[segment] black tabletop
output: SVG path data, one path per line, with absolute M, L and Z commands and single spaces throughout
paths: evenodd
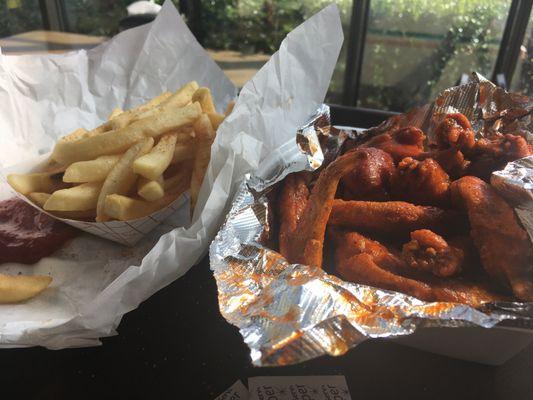
M 533 345 L 502 366 L 492 367 L 448 358 L 383 341 L 367 341 L 340 357 L 324 357 L 298 365 L 281 368 L 255 368 L 251 365 L 248 351 L 237 329 L 224 321 L 218 309 L 215 281 L 209 268 L 208 258 L 204 260 L 183 277 L 153 296 L 134 311 L 126 315 L 118 329 L 119 336 L 104 339 L 101 347 L 52 351 L 40 348 L 2 350 L 0 356 L 2 398 L 33 399 L 97 399 L 101 398 L 130 399 L 213 399 L 238 379 L 245 382 L 248 377 L 266 375 L 321 375 L 342 374 L 346 377 L 353 399 L 531 399 L 533 394 L 531 375 L 533 368 Z M 13 397 L 5 397 L 10 391 Z

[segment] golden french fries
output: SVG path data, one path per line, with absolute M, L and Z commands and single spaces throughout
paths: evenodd
M 0 274 L 0 304 L 13 303 L 24 301 L 33 298 L 46 289 L 52 281 L 51 276 L 34 275 L 30 276 L 22 275 L 12 275 Z
M 162 108 L 178 108 L 183 107 L 192 102 L 193 94 L 198 90 L 199 86 L 196 81 L 191 81 L 180 88 L 173 94 L 166 99 L 161 105 Z
M 184 85 L 174 92 L 164 92 L 146 103 L 128 110 L 117 108 L 110 113 L 107 121 L 91 130 L 80 128 L 58 140 L 48 163 L 40 172 L 25 174 L 12 174 L 7 178 L 10 185 L 36 205 L 59 218 L 103 222 L 113 219 L 126 221 L 146 216 L 168 205 L 189 188 L 191 192 L 191 210 L 195 206 L 200 188 L 210 159 L 210 149 L 218 127 L 226 116 L 216 112 L 210 90 L 193 81 Z
M 235 101 L 230 101 L 227 106 L 225 113 L 225 117 L 227 117 L 232 112 L 235 105 Z
M 164 186 L 163 177 L 159 175 L 159 178 L 155 180 L 150 180 L 144 177 L 140 177 L 138 181 L 137 188 L 137 192 L 139 196 L 148 201 L 154 201 L 159 199 L 163 197 L 165 193 Z
M 52 194 L 40 192 L 32 192 L 27 195 L 27 196 L 31 201 L 43 209 L 44 205 L 51 195 Z
M 43 207 L 47 211 L 82 211 L 95 209 L 97 204 L 99 194 L 102 187 L 102 182 L 94 182 L 92 183 L 86 183 L 66 189 L 58 190 L 52 193 L 46 202 Z
M 202 88 L 197 89 L 195 93 L 193 94 L 192 99 L 193 102 L 197 102 L 201 105 L 203 113 L 217 113 L 212 99 L 211 93 L 209 89 L 205 87 L 200 87 Z
M 171 193 L 152 202 L 134 199 L 126 196 L 116 194 L 108 195 L 105 201 L 105 212 L 108 216 L 121 221 L 124 221 L 141 218 L 151 214 L 173 202 L 182 192 Z
M 11 186 L 35 205 L 57 218 L 89 222 L 126 221 L 146 217 L 168 206 L 190 188 L 191 194 L 191 210 L 194 210 L 210 158 L 211 148 L 217 129 L 226 117 L 216 111 L 210 90 L 193 81 L 186 84 L 173 93 L 165 92 L 146 103 L 128 110 L 116 108 L 110 113 L 107 121 L 91 130 L 80 128 L 61 138 L 57 141 L 50 158 L 38 172 L 22 174 L 10 174 L 7 179 Z M 13 276 L 0 274 L 0 304 L 23 301 L 38 295 L 50 285 L 52 278 L 47 276 Z M 135 228 L 123 227 L 123 232 Z
M 150 180 L 156 180 L 165 170 L 171 163 L 173 156 L 178 133 L 170 133 L 161 137 L 159 141 L 148 154 L 145 155 L 136 159 L 133 165 L 133 172 L 142 176 Z
M 121 108 L 117 107 L 111 113 L 108 118 L 108 120 L 111 120 L 116 117 L 122 113 L 123 113 L 123 110 Z
M 87 130 L 83 128 L 79 128 L 67 135 L 59 139 L 59 141 L 69 142 L 77 140 L 83 137 L 87 134 Z
M 214 112 L 215 113 L 207 113 L 208 116 L 210 120 L 212 126 L 215 131 L 216 131 L 225 118 L 225 115 Z
M 176 163 L 187 160 L 193 159 L 194 157 L 195 152 L 194 147 L 194 143 L 189 143 L 181 144 L 183 143 L 177 143 L 174 149 L 173 157 L 172 158 L 171 163 Z
M 52 158 L 59 163 L 68 164 L 78 161 L 90 160 L 103 155 L 108 155 L 117 154 L 127 150 L 134 144 L 148 136 L 153 137 L 157 137 L 162 135 L 167 132 L 175 130 L 185 125 L 193 123 L 197 119 L 201 112 L 201 106 L 197 103 L 175 110 L 163 112 L 157 115 L 132 122 L 131 125 L 115 131 L 108 131 L 97 135 L 86 137 L 76 141 L 70 142 L 58 142 L 55 147 L 52 154 Z
M 191 214 L 194 210 L 195 206 L 204 177 L 206 171 L 210 160 L 211 148 L 215 135 L 212 125 L 207 114 L 202 114 L 197 120 L 193 126 L 196 136 L 195 157 L 193 165 L 190 188 L 191 204 Z
M 62 178 L 64 182 L 75 183 L 98 182 L 104 180 L 114 166 L 120 159 L 120 155 L 109 155 L 105 156 L 100 156 L 93 160 L 76 162 L 67 167 Z
M 183 187 L 188 188 L 190 185 L 191 176 L 192 172 L 192 168 L 189 164 L 179 170 L 173 175 L 164 180 L 163 184 L 164 192 L 169 193 L 178 190 Z
M 48 212 L 60 218 L 72 219 L 77 220 L 83 220 L 94 219 L 96 215 L 96 209 L 87 209 L 89 210 L 63 211 L 55 211 L 48 210 Z M 29 193 L 27 197 L 35 204 L 43 209 L 45 203 L 51 196 L 51 194 L 38 192 L 32 192 L 34 193 Z
M 58 178 L 56 174 L 48 173 L 32 173 L 28 174 L 10 174 L 7 176 L 7 180 L 11 187 L 21 194 L 26 195 L 32 192 L 51 192 L 64 185 L 60 178 Z
M 116 165 L 112 169 L 104 182 L 98 197 L 96 208 L 96 221 L 100 222 L 108 220 L 104 212 L 104 204 L 106 196 L 113 194 L 126 194 L 133 186 L 137 178 L 132 167 L 135 160 L 139 157 L 150 151 L 153 146 L 154 140 L 150 137 L 142 140 L 135 144 L 124 154 Z

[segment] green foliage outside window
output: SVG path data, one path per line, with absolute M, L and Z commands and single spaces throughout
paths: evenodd
M 491 76 L 511 0 L 371 0 L 370 12 L 359 101 L 362 106 L 402 111 L 425 102 L 442 89 L 454 84 L 461 74 L 476 70 L 486 75 Z M 248 54 L 263 53 L 270 54 L 276 50 L 287 33 L 322 8 L 331 3 L 331 0 L 172 0 L 176 5 L 190 12 L 186 19 L 203 46 L 216 50 L 233 50 Z M 119 21 L 126 16 L 126 8 L 133 0 L 65 0 L 69 29 L 74 32 L 103 36 L 111 36 L 119 32 Z M 0 0 L 0 36 L 5 36 L 42 27 L 38 0 Z M 346 55 L 343 49 L 330 89 L 330 101 L 340 101 L 338 96 L 342 91 Z M 346 44 L 353 0 L 337 0 L 344 27 Z M 526 65 L 514 76 L 515 82 L 528 81 L 530 68 Z
M 5 37 L 24 32 L 38 29 L 42 29 L 42 20 L 38 0 L 0 0 L 0 37 Z

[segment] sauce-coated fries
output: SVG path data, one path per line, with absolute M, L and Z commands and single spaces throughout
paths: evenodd
M 174 92 L 164 92 L 146 103 L 128 110 L 117 108 L 112 110 L 106 122 L 91 130 L 80 128 L 59 139 L 54 148 L 47 167 L 39 172 L 27 174 L 10 174 L 7 180 L 13 188 L 30 199 L 34 204 L 59 217 L 64 218 L 103 222 L 114 219 L 123 221 L 144 217 L 168 205 L 187 190 L 191 190 L 191 211 L 194 209 L 210 158 L 210 151 L 217 129 L 229 112 L 217 113 L 210 90 L 191 81 Z

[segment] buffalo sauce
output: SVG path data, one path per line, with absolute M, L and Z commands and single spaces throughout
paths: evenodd
M 74 228 L 52 218 L 17 198 L 0 201 L 0 264 L 8 262 L 14 262 L 26 264 L 32 264 L 56 251 L 67 241 L 76 236 L 77 232 Z

